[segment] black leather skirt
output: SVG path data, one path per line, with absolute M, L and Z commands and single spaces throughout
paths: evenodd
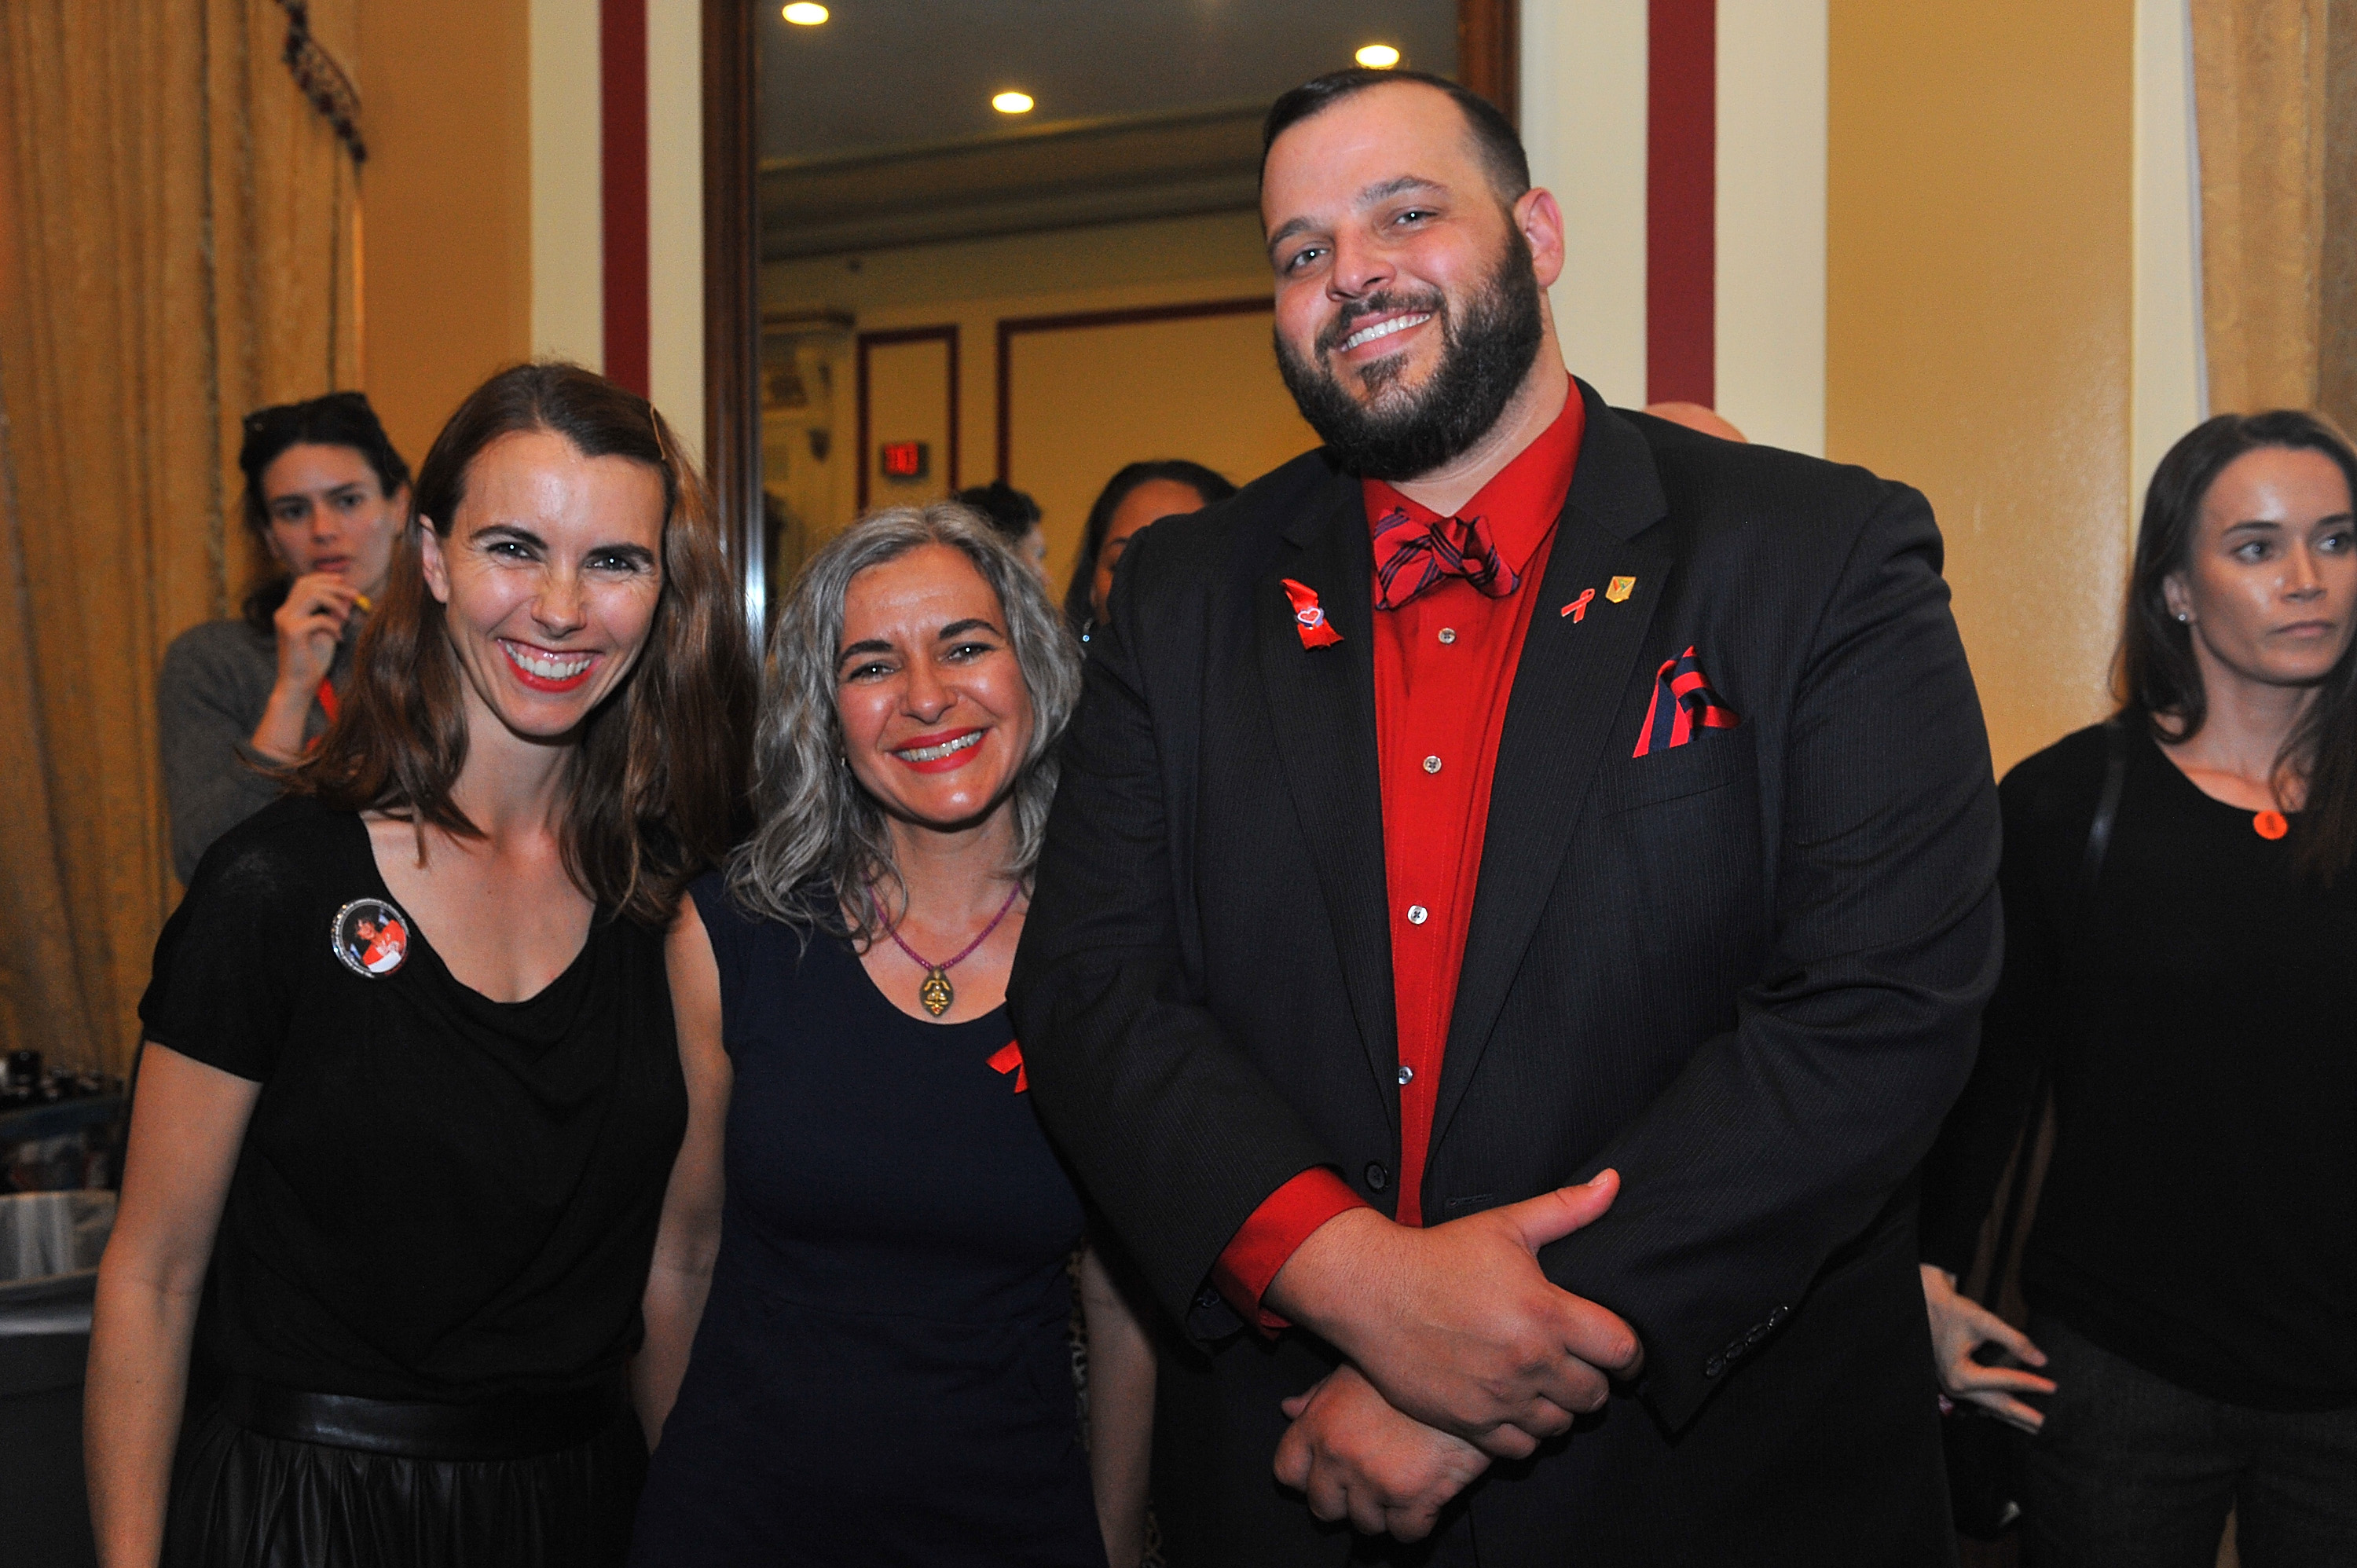
M 308 1393 L 232 1378 L 219 1403 L 184 1442 L 172 1491 L 162 1563 L 167 1568 L 592 1568 L 624 1562 L 647 1460 L 643 1434 L 620 1384 L 577 1394 L 460 1407 L 391 1403 Z

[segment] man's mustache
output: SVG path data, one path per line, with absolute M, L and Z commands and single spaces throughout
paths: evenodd
M 1315 338 L 1313 347 L 1321 356 L 1338 349 L 1361 322 L 1370 317 L 1399 311 L 1429 313 L 1437 317 L 1442 315 L 1444 300 L 1437 291 L 1411 296 L 1383 292 L 1344 306 L 1335 320 Z

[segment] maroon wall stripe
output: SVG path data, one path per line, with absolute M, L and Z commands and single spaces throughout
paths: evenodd
M 603 269 L 603 345 L 605 375 L 645 397 L 650 392 L 650 274 L 646 0 L 600 0 L 601 185 Z
M 1685 401 L 1710 406 L 1715 404 L 1715 309 L 1716 0 L 1650 0 L 1647 213 L 1648 402 Z

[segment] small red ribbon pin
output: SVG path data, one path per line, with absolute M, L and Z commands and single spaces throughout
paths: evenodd
M 1584 590 L 1577 599 L 1564 606 L 1558 614 L 1572 618 L 1577 625 L 1583 620 L 1586 611 L 1595 597 L 1595 590 L 1592 586 Z
M 1283 587 L 1292 606 L 1297 633 L 1306 650 L 1338 644 L 1342 639 L 1326 617 L 1315 590 L 1295 580 L 1283 579 Z
M 1013 1092 L 1019 1093 L 1028 1091 L 1028 1078 L 1019 1044 L 1012 1040 L 988 1058 L 988 1065 L 995 1070 L 1003 1074 L 1011 1071 L 1014 1075 Z

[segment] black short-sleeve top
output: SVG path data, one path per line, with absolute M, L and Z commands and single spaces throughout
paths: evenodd
M 301 1389 L 385 1400 L 464 1402 L 501 1393 L 567 1391 L 612 1376 L 641 1340 L 640 1305 L 662 1196 L 687 1113 L 659 934 L 599 911 L 581 953 L 543 993 L 517 1004 L 496 1003 L 458 983 L 379 876 L 367 828 L 358 816 L 287 798 L 232 830 L 210 850 L 160 939 L 140 1012 L 147 1039 L 262 1086 L 228 1194 L 206 1290 L 205 1337 L 224 1370 Z

